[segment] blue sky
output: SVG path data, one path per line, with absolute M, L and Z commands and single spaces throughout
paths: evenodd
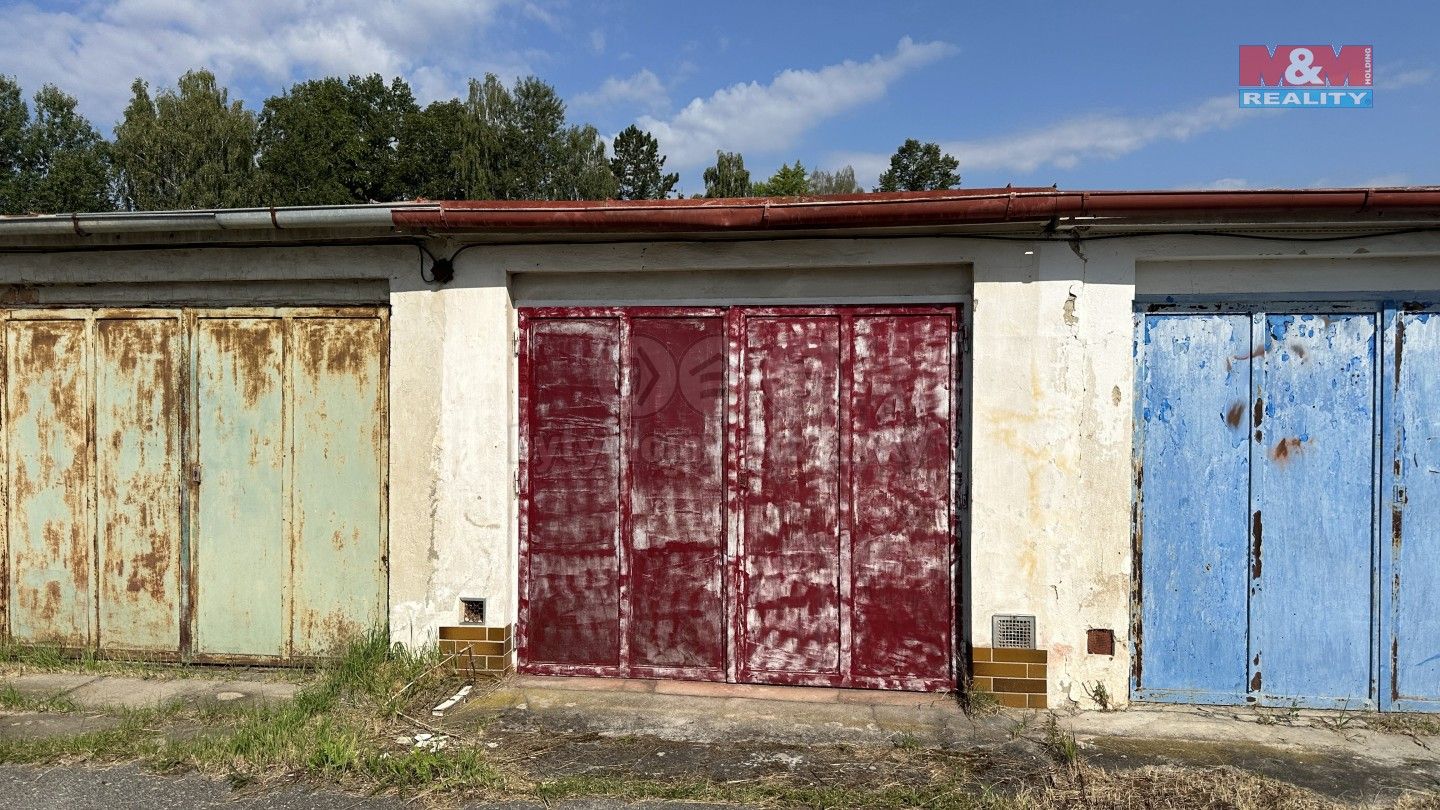
M 1058 184 L 1063 188 L 1239 187 L 1440 184 L 1440 4 L 1429 2 L 1337 3 L 995 2 L 617 2 L 613 0 L 245 0 L 16 3 L 0 0 L 0 71 L 17 76 L 29 92 L 50 81 L 80 98 L 82 109 L 106 132 L 118 118 L 134 76 L 165 86 L 188 67 L 209 67 L 251 108 L 294 81 L 322 75 L 378 72 L 407 78 L 423 101 L 462 93 L 468 76 L 534 74 L 552 83 L 569 102 L 571 120 L 592 122 L 608 135 L 637 120 L 657 134 L 687 193 L 701 190 L 700 171 L 717 148 L 741 151 L 757 180 L 787 160 L 830 169 L 849 162 L 868 186 L 904 138 L 938 141 L 959 158 L 965 186 Z M 1235 99 L 1238 44 L 1373 44 L 1376 68 L 1376 106 L 1370 110 L 1240 110 Z

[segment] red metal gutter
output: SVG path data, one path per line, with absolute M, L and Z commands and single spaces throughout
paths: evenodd
M 657 232 L 749 231 L 1037 222 L 1068 217 L 1165 217 L 1181 212 L 1196 214 L 1357 214 L 1405 210 L 1440 216 L 1440 187 L 1419 188 L 1209 191 L 1062 191 L 1050 188 L 1016 188 L 887 193 L 807 198 L 685 199 L 650 201 L 446 201 L 419 208 L 393 210 L 395 227 L 432 232 L 480 231 Z

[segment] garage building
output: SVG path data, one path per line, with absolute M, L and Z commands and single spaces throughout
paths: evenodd
M 1430 415 L 1440 380 L 1440 190 L 1429 188 L 1234 192 L 1081 192 L 1006 188 L 828 198 L 574 203 L 425 202 L 355 207 L 0 218 L 0 471 L 4 477 L 2 626 L 8 639 L 128 657 L 283 663 L 323 656 L 351 635 L 382 626 L 397 643 L 464 652 L 481 667 L 534 674 L 929 691 L 973 688 L 1014 706 L 1093 705 L 1095 694 L 1140 701 L 1429 709 L 1440 705 L 1440 622 L 1427 607 L 1440 591 L 1440 530 L 1432 518 L 1440 420 Z

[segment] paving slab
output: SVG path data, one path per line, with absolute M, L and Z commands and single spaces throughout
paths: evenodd
M 82 708 L 99 709 L 111 708 L 132 709 L 158 708 L 178 702 L 194 705 L 207 703 L 243 706 L 288 700 L 302 687 L 298 684 L 272 681 L 194 678 L 146 678 L 59 673 L 31 673 L 0 678 L 0 686 L 9 686 L 28 698 L 45 699 L 63 696 Z
M 47 739 L 76 736 L 114 728 L 120 722 L 119 718 L 104 715 L 54 712 L 22 712 L 18 713 L 0 713 L 0 740 L 18 741 Z
M 97 675 L 78 673 L 33 673 L 28 675 L 6 677 L 0 680 L 0 687 L 13 687 L 16 692 L 25 697 L 38 700 L 50 699 L 62 696 L 97 679 Z

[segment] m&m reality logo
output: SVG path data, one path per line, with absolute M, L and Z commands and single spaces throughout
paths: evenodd
M 1239 103 L 1242 108 L 1294 107 L 1369 108 L 1373 107 L 1373 48 L 1369 45 L 1285 45 L 1272 47 L 1261 45 L 1242 45 L 1239 49 Z

